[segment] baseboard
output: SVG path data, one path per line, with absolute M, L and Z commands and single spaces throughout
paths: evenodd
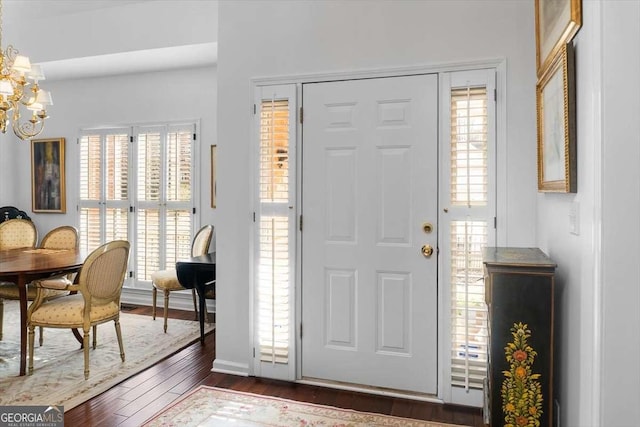
M 246 377 L 249 376 L 249 365 L 240 363 L 222 360 L 216 358 L 213 363 L 212 372 L 228 374 L 242 376 Z
M 121 303 L 142 306 L 152 306 L 152 291 L 148 290 L 128 288 L 123 288 L 121 299 Z M 190 291 L 180 291 L 171 293 L 169 300 L 169 308 L 189 311 L 193 311 L 193 300 Z M 216 305 L 216 301 L 207 299 L 206 301 L 208 313 L 215 313 Z M 157 308 L 161 311 L 164 305 L 163 296 L 161 293 L 158 295 Z

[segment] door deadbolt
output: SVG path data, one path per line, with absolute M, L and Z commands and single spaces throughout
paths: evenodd
M 433 253 L 433 247 L 430 245 L 427 244 L 422 246 L 421 251 L 424 257 L 429 258 Z
M 432 232 L 433 230 L 433 225 L 430 223 L 429 222 L 425 222 L 424 224 L 423 222 L 423 231 L 428 234 Z

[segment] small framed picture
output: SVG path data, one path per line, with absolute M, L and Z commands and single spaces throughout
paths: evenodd
M 537 76 L 540 77 L 545 71 L 561 49 L 565 45 L 572 40 L 582 25 L 582 15 L 581 0 L 535 0 L 535 25 L 537 69 Z
M 539 80 L 536 88 L 537 108 L 537 146 L 538 168 L 538 190 L 542 192 L 556 192 L 573 193 L 577 192 L 576 115 L 576 108 L 574 55 L 572 43 L 567 43 L 559 52 L 550 65 L 547 71 Z
M 66 213 L 65 176 L 65 138 L 50 138 L 48 139 L 35 139 L 31 140 L 31 173 L 32 195 L 32 211 L 38 213 Z

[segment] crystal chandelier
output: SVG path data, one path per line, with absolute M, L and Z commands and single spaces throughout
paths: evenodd
M 52 104 L 51 93 L 40 88 L 38 82 L 45 79 L 41 66 L 37 64 L 30 64 L 29 58 L 19 54 L 18 50 L 9 44 L 4 50 L 2 42 L 2 0 L 0 0 L 0 130 L 5 134 L 9 125 L 17 136 L 24 141 L 41 133 L 44 127 L 44 121 L 47 117 L 46 106 Z M 21 109 L 31 117 L 21 123 Z

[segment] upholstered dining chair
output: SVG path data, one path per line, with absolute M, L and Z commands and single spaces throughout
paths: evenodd
M 0 250 L 9 249 L 35 247 L 37 240 L 37 231 L 34 224 L 28 219 L 10 219 L 0 223 Z
M 60 226 L 49 231 L 42 239 L 39 247 L 45 249 L 55 249 L 66 250 L 77 249 L 79 244 L 79 238 L 77 229 L 71 226 Z M 2 338 L 3 318 L 3 304 L 2 300 L 6 299 L 11 300 L 19 300 L 19 292 L 17 284 L 6 282 L 0 282 L 0 339 Z M 68 294 L 68 291 L 52 290 L 46 290 L 44 298 L 51 299 Z M 49 279 L 59 282 L 59 286 L 71 284 L 74 274 L 64 277 Z M 27 288 L 27 300 L 32 301 L 36 298 L 36 289 L 30 285 Z M 43 341 L 43 332 L 40 327 L 39 344 L 42 345 Z
M 153 292 L 152 296 L 153 306 L 152 312 L 154 321 L 156 317 L 156 311 L 157 293 L 159 289 L 164 293 L 164 331 L 166 334 L 167 328 L 169 298 L 170 292 L 174 291 L 185 290 L 178 280 L 175 267 L 168 269 L 162 270 L 152 273 L 151 277 L 153 286 Z M 214 229 L 212 225 L 204 225 L 196 234 L 192 242 L 191 251 L 191 256 L 194 257 L 204 255 L 208 253 L 213 234 Z M 198 318 L 198 313 L 196 293 L 195 289 L 192 289 L 192 294 L 196 321 Z
M 50 279 L 31 282 L 37 289 L 36 298 L 28 309 L 29 359 L 28 372 L 33 373 L 35 326 L 76 329 L 83 328 L 84 372 L 85 379 L 89 378 L 89 338 L 91 329 L 93 334 L 93 349 L 97 346 L 97 325 L 113 320 L 120 350 L 121 361 L 125 362 L 125 356 L 119 319 L 120 309 L 120 299 L 126 273 L 130 246 L 129 241 L 117 240 L 105 244 L 93 251 L 86 259 L 78 275 L 77 284 L 68 284 L 64 286 L 64 291 L 76 291 L 77 293 L 48 301 L 43 290 L 51 289 L 58 290 Z
M 0 250 L 22 248 L 30 248 L 35 247 L 37 240 L 37 231 L 33 222 L 27 219 L 20 219 L 14 218 L 0 222 Z M 4 299 L 19 299 L 17 287 L 14 283 L 8 282 L 0 281 L 0 340 L 2 340 L 3 334 Z

